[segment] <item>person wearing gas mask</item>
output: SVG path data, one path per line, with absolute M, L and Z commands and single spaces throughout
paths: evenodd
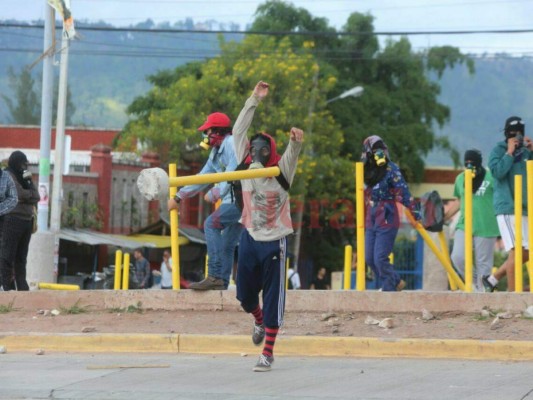
M 514 272 L 515 256 L 515 226 L 514 203 L 514 183 L 515 175 L 522 175 L 522 234 L 523 262 L 526 263 L 529 259 L 527 207 L 527 179 L 526 160 L 533 160 L 533 144 L 530 138 L 525 136 L 525 125 L 521 118 L 516 116 L 510 116 L 505 123 L 504 130 L 505 140 L 498 142 L 491 152 L 488 164 L 494 180 L 494 208 L 500 233 L 505 249 L 508 253 L 508 257 L 496 273 L 481 278 L 486 291 L 493 292 L 500 279 L 507 275 L 507 291 L 515 291 L 515 276 Z
M 28 291 L 29 287 L 26 278 L 26 265 L 28 250 L 33 228 L 34 209 L 40 198 L 37 188 L 33 185 L 31 173 L 28 169 L 28 161 L 26 155 L 20 151 L 13 151 L 8 160 L 8 168 L 3 172 L 10 174 L 15 186 L 18 200 L 15 207 L 7 214 L 2 217 L 2 231 L 0 243 L 0 272 L 2 285 L 5 291 L 11 290 Z
M 255 111 L 261 101 L 269 94 L 269 83 L 260 81 L 255 87 L 252 94 L 246 101 L 234 126 L 234 142 L 237 160 L 249 168 L 260 168 L 278 166 L 282 174 L 278 177 L 241 180 L 243 203 L 242 222 L 245 228 L 239 243 L 239 253 L 237 273 L 237 298 L 245 312 L 253 314 L 254 320 L 252 342 L 259 347 L 265 341 L 263 349 L 258 361 L 253 370 L 257 372 L 270 371 L 274 360 L 273 351 L 278 331 L 283 322 L 285 303 L 285 296 L 287 236 L 293 233 L 290 211 L 289 186 L 293 181 L 304 136 L 304 131 L 294 127 L 290 130 L 289 144 L 281 157 L 277 152 L 276 143 L 271 136 L 263 132 L 257 134 L 248 139 L 247 132 L 251 125 Z M 259 294 L 262 289 L 263 309 L 260 305 Z
M 189 288 L 197 290 L 226 290 L 229 283 L 234 260 L 235 249 L 242 231 L 242 225 L 238 222 L 241 215 L 240 209 L 235 205 L 235 200 L 231 189 L 231 185 L 227 182 L 222 182 L 208 191 L 204 197 L 205 201 L 215 203 L 221 198 L 221 205 L 204 221 L 204 231 L 207 244 L 208 264 L 208 276 L 200 282 L 191 283 Z M 203 132 L 203 139 L 200 146 L 205 149 L 211 149 L 209 157 L 199 174 L 216 173 L 233 171 L 237 168 L 230 119 L 226 114 L 216 112 L 209 115 L 204 123 L 197 129 Z M 192 197 L 210 185 L 208 184 L 199 184 L 182 187 L 174 198 L 168 201 L 168 210 L 177 209 L 182 199 Z
M 482 153 L 476 149 L 470 149 L 464 153 L 464 168 L 472 171 L 472 209 L 474 260 L 473 282 L 475 291 L 484 291 L 482 276 L 490 275 L 494 260 L 494 248 L 499 232 L 493 205 L 494 186 L 492 175 L 482 164 Z M 463 172 L 456 177 L 453 194 L 456 199 L 448 203 L 444 219 L 449 220 L 460 210 L 460 214 L 456 227 L 451 258 L 455 267 L 464 279 L 465 273 L 465 215 L 464 211 L 465 203 L 465 173 Z
M 390 160 L 388 149 L 385 143 L 379 136 L 374 135 L 366 138 L 363 143 L 363 152 L 361 158 L 364 165 L 365 200 L 365 262 L 372 270 L 380 285 L 380 289 L 384 291 L 400 291 L 405 287 L 406 283 L 395 270 L 389 259 L 399 229 L 400 221 L 399 210 L 396 203 L 399 202 L 411 211 L 416 220 L 421 219 L 417 204 L 412 197 L 407 184 L 398 166 Z

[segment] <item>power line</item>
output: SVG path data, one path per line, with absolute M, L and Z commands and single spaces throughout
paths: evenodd
M 77 50 L 71 48 L 70 53 L 85 56 L 123 57 L 129 57 L 142 59 L 147 58 L 170 58 L 194 60 L 208 59 L 220 56 L 208 51 L 201 52 L 202 50 L 195 51 L 188 49 L 182 51 L 164 52 L 126 51 L 112 51 L 100 50 L 96 51 L 86 50 Z M 468 54 L 469 58 L 480 59 L 488 58 L 497 59 L 521 59 L 526 58 L 528 59 L 533 57 L 533 52 L 520 52 L 519 54 L 507 53 L 487 53 L 484 55 Z M 376 61 L 376 58 L 364 57 L 359 57 L 355 59 L 340 52 L 333 51 L 329 54 L 324 55 L 322 58 L 329 61 L 335 61 L 352 60 L 370 62 Z M 0 48 L 0 52 L 42 53 L 42 50 L 35 48 Z M 269 52 L 271 59 L 285 59 L 285 56 L 277 56 L 275 52 Z M 298 59 L 306 56 L 294 54 Z M 402 57 L 396 57 L 397 60 L 402 60 Z M 419 54 L 420 57 L 426 57 Z
M 171 33 L 218 34 L 253 35 L 282 36 L 319 36 L 323 37 L 334 36 L 357 36 L 364 35 L 387 36 L 402 36 L 425 35 L 459 35 L 482 34 L 514 34 L 533 33 L 533 29 L 505 29 L 483 30 L 464 30 L 450 31 L 446 30 L 440 31 L 398 31 L 354 32 L 337 31 L 331 32 L 291 31 L 243 31 L 219 30 L 203 31 L 184 29 L 148 28 L 99 27 L 76 26 L 77 31 L 95 31 L 118 32 L 155 33 Z M 0 21 L 0 27 L 11 28 L 34 29 L 43 29 L 44 25 L 8 24 Z M 59 25 L 56 29 L 62 29 Z

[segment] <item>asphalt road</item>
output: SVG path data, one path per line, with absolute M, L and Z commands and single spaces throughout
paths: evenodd
M 332 399 L 399 400 L 456 399 L 533 400 L 533 362 L 468 361 L 450 360 L 330 358 L 278 356 L 271 372 L 257 373 L 252 371 L 257 355 L 242 356 L 171 354 L 140 354 L 124 353 L 111 355 L 82 353 L 48 353 L 41 355 L 26 353 L 0 354 L 0 399 L 123 399 L 132 400 L 171 399 L 212 400 L 216 399 L 243 400 L 265 400 L 282 399 L 301 400 Z

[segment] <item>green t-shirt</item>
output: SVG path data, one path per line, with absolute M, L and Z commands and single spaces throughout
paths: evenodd
M 496 237 L 500 235 L 494 210 L 493 201 L 494 188 L 493 177 L 487 168 L 486 173 L 483 181 L 481 185 L 473 196 L 472 200 L 473 210 L 473 236 L 480 237 Z M 456 228 L 464 231 L 464 205 L 465 207 L 464 196 L 465 191 L 464 184 L 464 172 L 457 176 L 454 189 L 454 196 L 460 200 L 460 216 Z

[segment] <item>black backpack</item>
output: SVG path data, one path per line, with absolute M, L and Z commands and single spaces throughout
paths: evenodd
M 434 232 L 441 232 L 444 224 L 444 205 L 442 199 L 437 191 L 431 191 L 422 195 L 420 199 L 421 211 L 421 223 L 427 231 Z
M 235 181 L 230 181 L 232 198 L 236 205 L 240 210 L 243 210 L 243 200 L 242 185 L 240 179 Z M 279 173 L 281 174 L 275 177 L 278 182 L 287 193 L 290 189 L 290 185 L 286 179 L 283 175 L 283 173 Z M 249 169 L 250 164 L 246 164 L 243 160 L 237 167 L 234 171 L 240 171 Z

